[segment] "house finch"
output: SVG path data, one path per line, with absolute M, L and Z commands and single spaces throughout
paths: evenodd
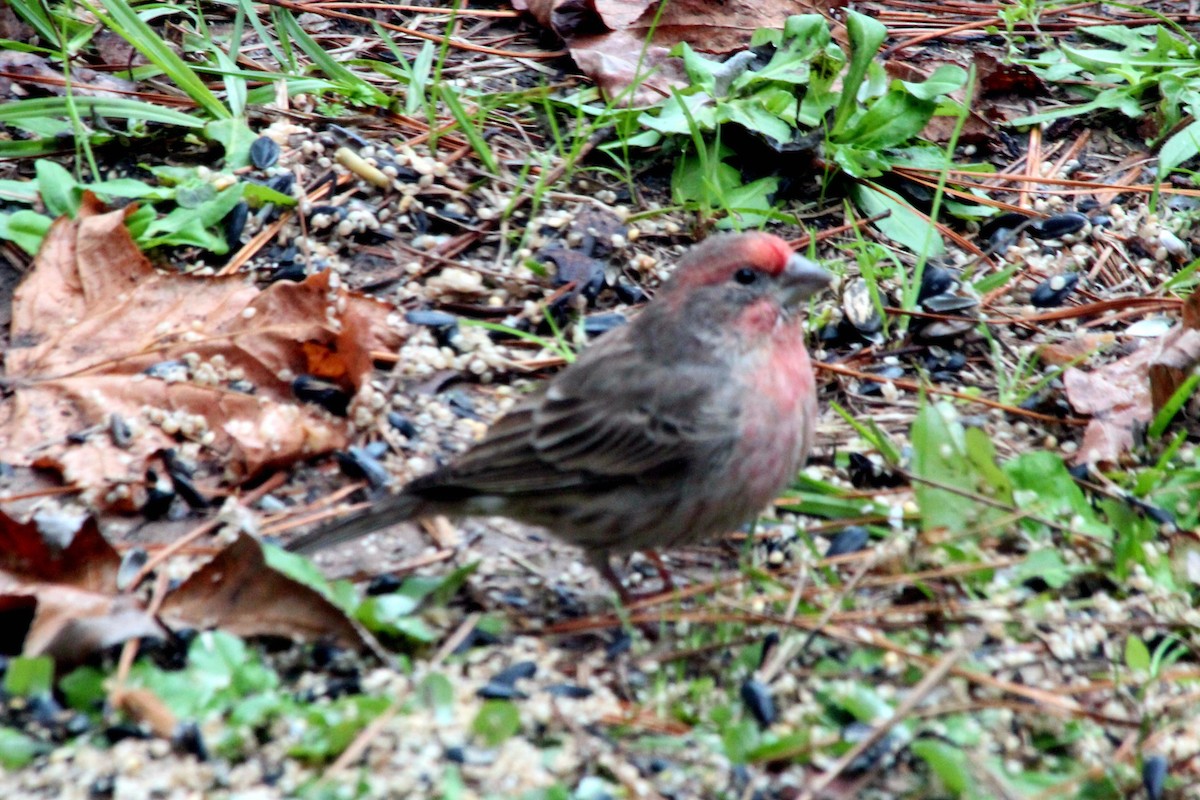
M 628 324 L 606 334 L 545 386 L 493 425 L 484 438 L 450 464 L 418 479 L 361 513 L 292 541 L 289 549 L 308 553 L 413 518 L 437 514 L 503 516 L 544 527 L 584 550 L 598 570 L 624 594 L 609 561 L 610 554 L 692 543 L 735 529 L 761 511 L 794 477 L 810 448 L 817 409 L 814 380 L 797 306 L 828 284 L 830 276 L 809 260 L 795 254 L 781 238 L 763 233 L 714 236 L 688 252 L 653 300 Z

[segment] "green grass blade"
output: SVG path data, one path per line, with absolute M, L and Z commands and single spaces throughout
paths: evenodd
M 153 122 L 192 128 L 202 127 L 204 123 L 191 115 L 138 100 L 122 98 L 74 97 L 74 104 L 79 112 L 89 115 Z M 69 116 L 70 112 L 66 99 L 58 96 L 15 101 L 0 104 L 0 122 L 12 123 L 41 118 Z
M 1172 394 L 1165 404 L 1155 416 L 1147 431 L 1149 437 L 1155 439 L 1160 438 L 1171 421 L 1192 396 L 1200 379 L 1200 373 L 1193 372 Z
M 281 12 L 277 18 L 282 40 L 285 35 L 298 46 L 328 78 L 353 91 L 355 99 L 385 108 L 389 102 L 387 95 L 329 55 L 308 33 L 303 30 L 290 12 Z
M 107 12 L 102 11 L 87 0 L 81 1 L 107 26 L 127 41 L 144 56 L 160 68 L 174 84 L 214 119 L 226 119 L 232 117 L 232 113 L 200 78 L 198 74 L 142 19 L 125 0 L 98 0 Z
M 476 126 L 475 121 L 467 114 L 454 90 L 448 84 L 443 84 L 439 87 L 441 96 L 461 130 L 489 173 L 496 175 L 500 174 L 499 165 L 482 134 Z

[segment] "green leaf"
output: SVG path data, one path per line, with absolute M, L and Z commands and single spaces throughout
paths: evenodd
M 215 230 L 217 226 L 241 199 L 244 184 L 240 183 L 222 190 L 210 199 L 199 200 L 194 207 L 183 206 L 152 222 L 139 240 L 139 244 L 146 249 L 159 246 L 193 245 L 221 255 L 229 250 L 223 232 Z M 184 200 L 177 195 L 177 199 Z
M 1033 578 L 1041 579 L 1052 589 L 1058 590 L 1064 586 L 1076 575 L 1082 571 L 1082 566 L 1068 566 L 1054 547 L 1048 546 L 1031 551 L 1026 557 L 1014 570 L 1017 581 L 1023 583 Z
M 210 49 L 225 78 L 226 94 L 226 100 L 234 119 L 239 119 L 244 123 L 244 115 L 246 107 L 246 75 L 237 66 L 233 59 L 219 46 L 214 43 Z
M 439 88 L 442 99 L 454 118 L 459 128 L 465 136 L 487 171 L 494 175 L 500 175 L 499 165 L 476 122 L 468 116 L 457 95 L 453 88 L 447 84 L 441 84 Z
M 939 96 L 949 94 L 963 87 L 967 78 L 967 72 L 959 67 L 952 65 L 943 65 L 935 70 L 927 79 L 921 82 L 901 81 L 910 94 L 918 99 L 931 101 L 936 100 Z
M 0 214 L 0 240 L 12 241 L 29 255 L 36 255 L 42 244 L 53 222 L 49 217 L 30 210 L 20 210 L 9 214 Z
M 102 199 L 117 198 L 143 200 L 152 202 L 170 200 L 174 198 L 175 191 L 169 187 L 153 186 L 142 181 L 130 178 L 119 178 L 88 184 L 83 187 L 91 191 Z
M 917 482 L 913 489 L 921 512 L 922 530 L 945 529 L 953 533 L 960 533 L 979 523 L 981 509 L 968 498 L 977 491 L 977 477 L 966 455 L 963 427 L 953 406 L 944 403 L 925 403 L 918 412 L 911 431 L 912 449 L 912 471 L 915 476 L 931 483 Z
M 55 218 L 62 216 L 69 216 L 73 218 L 78 210 L 83 191 L 75 180 L 73 175 L 58 163 L 47 160 L 39 160 L 35 166 L 39 193 L 48 214 Z
M 760 744 L 747 750 L 743 754 L 743 761 L 749 763 L 778 762 L 782 759 L 789 758 L 794 758 L 797 753 L 803 753 L 811 749 L 811 732 L 807 729 L 803 729 Z
M 298 78 L 288 78 L 285 84 L 288 96 L 292 97 L 298 94 L 306 94 L 320 96 L 332 93 L 342 95 L 346 94 L 345 90 L 339 85 L 325 78 L 313 77 L 300 77 Z M 278 92 L 275 84 L 251 88 L 247 94 L 247 105 L 252 106 L 258 106 L 273 103 Z
M 432 70 L 435 49 L 432 42 L 427 40 L 423 44 L 420 51 L 409 67 L 409 85 L 405 97 L 405 112 L 412 116 L 423 108 L 427 100 L 428 87 Z
M 705 58 L 694 51 L 687 42 L 681 42 L 671 49 L 670 55 L 682 58 L 690 84 L 710 94 L 714 93 L 716 76 L 720 71 L 722 63 L 713 59 Z
M 982 481 L 990 491 L 985 492 L 992 498 L 1004 503 L 1011 503 L 1013 493 L 1011 480 L 998 465 L 994 444 L 988 433 L 980 428 L 972 427 L 965 430 L 964 439 L 968 460 Z
M 52 749 L 50 745 L 41 742 L 22 732 L 9 727 L 0 727 L 0 766 L 10 770 L 17 770 L 29 765 L 36 757 Z
M 980 295 L 986 294 L 1002 286 L 1008 284 L 1013 275 L 1015 275 L 1021 265 L 1014 264 L 1008 266 L 1001 270 L 984 276 L 975 281 L 972 285 L 973 289 Z
M 301 27 L 290 12 L 281 10 L 277 17 L 281 33 L 297 45 L 327 77 L 340 84 L 340 89 L 354 100 L 381 107 L 388 107 L 388 96 L 337 61 Z
M 81 667 L 74 670 L 59 681 L 59 686 L 69 707 L 85 713 L 100 711 L 107 698 L 107 692 L 105 687 L 106 675 L 96 667 Z
M 260 542 L 266 566 L 317 592 L 323 597 L 347 612 L 353 610 L 353 605 L 344 605 L 344 597 L 340 596 L 333 585 L 327 580 L 321 570 L 309 559 L 301 555 L 287 551 L 276 545 L 265 542 Z
M 778 116 L 765 108 L 758 102 L 733 101 L 723 105 L 721 117 L 723 121 L 731 121 L 742 125 L 750 131 L 755 131 L 782 144 L 793 140 L 794 128 Z
M 289 749 L 289 754 L 299 758 L 317 761 L 325 760 L 342 752 L 370 722 L 386 710 L 390 703 L 386 698 L 363 696 L 341 698 L 330 706 L 306 706 L 298 724 L 302 726 L 303 734 L 300 743 Z
M 843 489 L 800 473 L 794 481 L 794 488 L 787 492 L 788 502 L 779 506 L 784 509 L 807 515 L 824 517 L 830 519 L 857 519 L 865 515 L 888 513 L 888 507 L 869 502 L 864 503 L 863 498 L 842 498 Z
M 204 133 L 207 138 L 220 144 L 224 151 L 226 169 L 239 169 L 249 164 L 249 149 L 256 137 L 246 123 L 245 118 L 235 117 L 234 118 L 214 120 L 205 125 Z
M 286 207 L 294 207 L 297 203 L 296 198 L 282 193 L 261 184 L 247 182 L 244 186 L 243 197 L 253 208 L 258 208 L 269 203 Z
M 877 20 L 852 10 L 847 13 L 846 26 L 850 41 L 851 56 L 849 66 L 843 81 L 841 96 L 834 117 L 832 136 L 837 137 L 849 122 L 858 99 L 858 91 L 876 54 L 886 38 L 887 34 L 886 27 Z
M 53 689 L 54 663 L 50 656 L 21 656 L 11 659 L 4 674 L 3 687 L 7 694 L 23 697 L 48 696 Z
M 949 791 L 955 794 L 963 794 L 973 783 L 972 773 L 968 757 L 962 750 L 947 743 L 934 739 L 922 739 L 911 743 L 910 748 L 913 753 L 927 763 Z
M 1130 635 L 1126 639 L 1124 653 L 1125 664 L 1130 670 L 1148 672 L 1151 665 L 1151 655 L 1145 643 L 1138 636 Z
M 1131 574 L 1135 565 L 1141 565 L 1153 582 L 1173 591 L 1177 588 L 1175 578 L 1170 568 L 1170 561 L 1153 551 L 1148 552 L 1145 545 L 1159 538 L 1158 525 L 1152 519 L 1137 512 L 1125 501 L 1115 498 L 1104 498 L 1097 503 L 1115 533 L 1113 544 L 1114 572 L 1118 579 L 1124 580 Z
M 1090 503 L 1068 471 L 1059 454 L 1046 451 L 1035 451 L 1022 454 L 1004 464 L 1003 469 L 1013 483 L 1014 501 L 1017 506 L 1041 517 L 1060 521 L 1068 525 L 1077 534 L 1090 536 L 1106 542 L 1112 540 L 1112 529 L 1100 521 Z M 1026 519 L 1027 528 L 1041 528 L 1040 524 Z
M 366 597 L 355 611 L 354 616 L 370 630 L 404 638 L 420 643 L 428 643 L 434 641 L 438 635 L 421 619 L 413 615 L 423 606 L 429 604 L 443 604 L 453 597 L 477 567 L 477 562 L 459 568 L 444 577 L 410 576 L 395 593 Z
M 470 576 L 478 569 L 480 562 L 476 561 L 459 567 L 448 574 L 439 578 L 434 586 L 428 593 L 428 603 L 434 605 L 443 605 L 447 604 L 456 597 Z
M 751 229 L 761 227 L 768 218 L 767 212 L 772 208 L 771 200 L 778 188 L 780 177 L 769 176 L 746 184 L 739 184 L 729 189 L 724 195 L 725 209 L 730 215 L 719 222 L 717 227 L 722 229 L 731 228 L 739 230 Z
M 199 209 L 205 204 L 214 200 L 218 194 L 218 189 L 212 182 L 194 177 L 178 185 L 175 190 L 175 199 L 178 206 L 187 209 Z
M 640 124 L 647 128 L 666 134 L 691 135 L 693 124 L 701 131 L 710 131 L 715 128 L 717 120 L 715 107 L 710 96 L 702 93 L 685 94 L 677 92 L 654 109 L 646 112 L 639 117 Z
M 1138 99 L 1130 95 L 1128 87 L 1114 87 L 1101 91 L 1092 101 L 1076 106 L 1069 106 L 1012 120 L 1007 124 L 1016 127 L 1043 123 L 1066 117 L 1085 114 L 1093 111 L 1114 109 L 1131 118 L 1139 118 L 1144 114 Z
M 919 134 L 932 117 L 937 104 L 930 100 L 922 100 L 915 98 L 903 90 L 894 88 L 871 104 L 865 113 L 855 118 L 852 126 L 835 135 L 835 142 L 852 144 L 861 149 L 882 149 L 902 144 Z
M 676 165 L 672 177 L 672 195 L 674 200 L 681 204 L 695 204 L 709 208 L 723 203 L 725 188 L 740 181 L 740 172 L 734 167 L 722 161 L 715 162 L 710 174 L 706 174 L 702 160 L 693 154 L 676 160 Z
M 1149 39 L 1160 26 L 1148 25 L 1135 28 L 1115 25 L 1104 25 L 1086 28 L 1086 35 L 1108 41 L 1136 52 L 1143 52 L 1149 49 L 1153 43 Z
M 453 685 L 447 677 L 440 673 L 430 673 L 422 680 L 418 690 L 418 696 L 425 705 L 434 711 L 435 717 L 438 723 L 443 725 L 451 723 L 455 719 L 456 695 Z
M 860 419 L 835 402 L 831 401 L 829 406 L 868 443 L 876 449 L 888 464 L 895 466 L 901 463 L 901 452 L 899 447 L 893 442 L 888 434 L 880 428 L 874 418 L 867 416 Z
M 521 729 L 519 712 L 515 704 L 504 700 L 485 700 L 472 725 L 472 730 L 490 747 L 497 747 L 516 734 Z
M 44 51 L 48 54 L 55 54 L 63 48 L 62 35 L 58 21 L 51 18 L 48 7 L 36 2 L 14 2 L 6 5 L 37 32 L 43 43 L 51 45 L 53 50 Z M 8 49 L 10 40 L 5 39 L 0 47 Z
M 1164 142 L 1159 153 L 1161 173 L 1164 176 L 1178 166 L 1200 154 L 1200 119 L 1197 119 L 1173 135 Z
M 38 193 L 35 183 L 25 179 L 20 180 L 6 179 L 0 179 L 0 200 L 20 203 L 30 205 L 34 204 L 38 198 Z
M 891 171 L 892 161 L 882 153 L 875 149 L 864 149 L 851 144 L 840 144 L 830 147 L 830 153 L 834 160 L 846 174 L 853 178 L 864 179 L 874 178 Z
M 888 211 L 890 215 L 874 222 L 876 227 L 891 239 L 916 253 L 930 257 L 940 255 L 944 252 L 944 244 L 929 220 L 903 201 L 869 183 L 856 183 L 850 191 L 855 202 L 864 213 L 872 216 Z
M 838 707 L 850 714 L 863 723 L 873 724 L 880 720 L 889 719 L 893 714 L 893 708 L 871 685 L 856 683 L 848 683 L 843 690 L 837 693 L 830 698 Z M 897 732 L 903 732 L 904 725 L 898 727 Z
M 394 621 L 413 613 L 421 606 L 421 599 L 407 596 L 398 592 L 372 596 L 365 599 L 356 611 L 356 617 L 369 627 L 376 630 L 381 629 L 389 625 Z
M 735 764 L 747 764 L 751 752 L 757 749 L 762 739 L 762 735 L 756 722 L 748 718 L 744 718 L 738 721 L 723 727 L 721 739 L 726 757 Z

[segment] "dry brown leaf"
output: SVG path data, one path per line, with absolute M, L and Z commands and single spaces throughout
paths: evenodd
M 1081 446 L 1076 455 L 1077 463 L 1115 464 L 1121 455 L 1134 445 L 1138 431 L 1149 423 L 1186 377 L 1200 362 L 1200 330 L 1193 326 L 1200 323 L 1200 293 L 1193 293 L 1184 305 L 1184 323 L 1175 326 L 1156 341 L 1144 344 L 1129 355 L 1089 372 L 1074 368 L 1068 369 L 1063 376 L 1067 399 L 1078 413 L 1094 415 L 1085 431 Z
M 1156 415 L 1200 363 L 1200 290 L 1189 295 L 1183 306 L 1181 331 L 1169 341 L 1165 342 L 1158 356 L 1149 369 L 1150 390 L 1153 411 Z
M 268 469 L 345 446 L 348 430 L 345 421 L 295 399 L 289 379 L 304 374 L 319 376 L 353 393 L 370 374 L 372 350 L 395 350 L 401 337 L 388 325 L 389 306 L 338 287 L 330 272 L 312 276 L 302 283 L 277 283 L 261 291 L 241 276 L 197 278 L 157 271 L 137 248 L 124 226 L 124 211 L 106 212 L 89 196 L 76 220 L 56 220 L 31 270 L 14 295 L 12 346 L 6 358 L 7 378 L 16 392 L 0 410 L 0 446 L 10 462 L 56 469 L 100 505 L 130 510 L 140 505 L 139 488 L 153 454 L 190 440 L 213 474 L 247 478 Z M 150 376 L 146 370 L 172 361 L 186 366 L 184 381 Z M 135 433 L 123 448 L 107 431 L 112 415 L 118 415 Z
M 745 48 L 754 30 L 761 28 L 782 28 L 787 18 L 793 15 L 826 12 L 845 4 L 837 0 L 810 2 L 802 0 L 728 0 L 721 2 L 709 0 L 671 0 L 654 26 L 659 3 L 649 3 L 641 15 L 621 28 L 645 37 L 653 29 L 653 43 L 669 47 L 683 40 L 702 52 L 721 54 Z M 618 4 L 597 1 L 597 8 L 606 7 L 601 19 L 619 21 L 626 17 L 610 6 Z
M 1067 399 L 1078 413 L 1094 415 L 1086 428 L 1081 446 L 1076 455 L 1076 463 L 1116 463 L 1120 455 L 1134 445 L 1136 430 L 1152 418 L 1148 381 L 1148 368 L 1158 349 L 1153 345 L 1147 344 L 1125 357 L 1090 372 L 1075 368 L 1068 369 L 1063 376 Z
M 600 35 L 577 37 L 571 41 L 571 53 L 578 67 L 593 80 L 607 98 L 617 97 L 627 90 L 638 75 L 646 76 L 629 97 L 628 104 L 637 107 L 653 105 L 670 96 L 672 89 L 686 87 L 686 76 L 681 59 L 668 56 L 669 48 L 658 46 L 645 47 L 644 40 L 625 31 L 616 31 Z
M 0 96 L 13 97 L 13 84 L 21 86 L 24 91 L 29 91 L 27 87 L 37 87 L 33 90 L 38 94 L 45 92 L 61 96 L 67 94 L 67 85 L 64 80 L 62 70 L 50 64 L 47 59 L 34 53 L 5 49 L 0 51 L 0 88 L 5 88 L 5 92 Z M 110 74 L 100 73 L 79 65 L 72 67 L 70 90 L 75 96 L 124 97 L 138 88 L 136 83 Z M 0 13 L 0 29 L 4 28 L 3 17 Z
M 687 86 L 680 60 L 667 57 L 667 52 L 678 42 L 687 42 L 697 50 L 718 55 L 745 48 L 756 28 L 781 28 L 789 15 L 826 12 L 844 5 L 844 0 L 725 0 L 671 0 L 659 15 L 659 3 L 648 0 L 522 0 L 513 6 L 528 12 L 563 39 L 580 69 L 610 97 L 620 96 L 637 76 L 653 70 L 652 83 L 639 87 L 628 102 L 632 105 L 650 105 L 670 94 L 670 89 Z
M 1045 82 L 1028 67 L 1011 61 L 1000 47 L 983 47 L 976 45 L 970 52 L 977 69 L 977 79 L 982 96 L 999 95 L 1015 95 L 1023 97 L 1044 97 L 1048 92 Z
M 135 638 L 163 636 L 164 631 L 135 598 L 119 595 L 115 580 L 121 559 L 102 536 L 93 518 L 85 520 L 67 541 L 48 541 L 35 522 L 21 523 L 0 512 L 0 613 L 6 651 L 20 650 L 25 655 L 49 655 L 62 664 L 75 663 L 104 648 Z M 27 629 L 17 621 L 31 617 Z
M 26 579 L 67 584 L 91 591 L 114 591 L 121 558 L 99 531 L 94 519 L 85 519 L 74 533 L 58 535 L 53 542 L 47 541 L 34 521 L 21 523 L 0 511 L 0 573 L 9 576 L 22 576 Z
M 384 654 L 375 639 L 317 592 L 269 567 L 259 542 L 245 533 L 164 598 L 158 620 L 148 613 L 140 597 L 119 591 L 116 579 L 121 559 L 100 533 L 94 518 L 86 518 L 73 533 L 48 535 L 46 525 L 19 522 L 0 512 L 0 632 L 0 646 L 7 652 L 52 656 L 59 664 L 76 664 L 99 651 L 134 638 L 159 638 L 167 634 L 159 619 L 174 627 L 201 629 L 219 628 L 241 636 L 271 635 L 309 641 L 323 639 Z
M 1093 334 L 1089 333 L 1078 335 L 1066 341 L 1044 345 L 1037 350 L 1038 356 L 1043 363 L 1053 366 L 1066 366 L 1077 362 L 1115 341 L 1115 336 L 1111 334 Z
M 371 649 L 381 656 L 384 652 L 369 632 L 348 618 L 340 609 L 311 588 L 271 568 L 258 541 L 243 532 L 236 541 L 198 570 L 166 597 L 160 608 L 160 617 L 173 626 L 205 629 L 218 628 L 243 637 L 269 635 L 308 641 L 328 639 L 347 647 Z

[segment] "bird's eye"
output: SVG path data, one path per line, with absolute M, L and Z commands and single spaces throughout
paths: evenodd
M 751 268 L 745 267 L 737 270 L 734 274 L 734 280 L 738 283 L 744 285 L 749 285 L 754 283 L 758 277 L 758 272 Z

